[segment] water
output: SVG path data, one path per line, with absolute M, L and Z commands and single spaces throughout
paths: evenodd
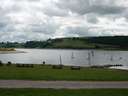
M 60 57 L 61 55 L 62 63 L 62 64 L 67 65 L 86 66 L 93 65 L 97 65 L 114 64 L 121 64 L 125 66 L 128 66 L 128 58 L 127 60 L 128 55 L 128 51 L 112 51 L 94 50 L 76 50 L 54 49 L 16 49 L 19 51 L 24 51 L 25 53 L 7 54 L 0 54 L 0 60 L 5 63 L 9 61 L 14 62 L 12 63 L 17 63 L 34 64 L 42 64 L 43 60 L 44 61 L 48 64 L 59 64 L 60 62 Z

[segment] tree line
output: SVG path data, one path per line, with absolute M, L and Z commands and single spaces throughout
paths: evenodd
M 49 39 L 45 41 L 27 41 L 23 43 L 15 42 L 0 42 L 0 48 L 53 48 L 54 45 L 59 42 L 60 43 L 64 41 L 66 38 L 67 43 L 69 39 L 70 40 L 71 40 L 75 42 L 75 41 L 79 40 L 79 42 L 84 42 L 82 41 L 86 42 L 85 45 L 88 41 L 89 44 L 104 44 L 117 46 L 121 48 L 128 48 L 128 36 L 103 36 L 101 37 L 79 37 L 65 38 Z

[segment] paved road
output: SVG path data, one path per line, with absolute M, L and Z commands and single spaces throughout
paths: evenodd
M 0 80 L 0 88 L 52 88 L 59 89 L 63 88 L 68 89 L 76 89 L 91 88 L 128 88 L 128 81 L 120 82 L 122 81 L 117 82 L 119 81 L 112 82 L 108 81 L 94 81 L 96 82 L 90 81 L 35 81 L 19 80 Z

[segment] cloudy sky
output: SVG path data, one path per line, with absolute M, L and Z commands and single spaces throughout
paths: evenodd
M 128 35 L 128 0 L 0 0 L 0 41 L 18 41 L 20 42 L 28 40 L 45 40 L 49 38 L 67 37 L 90 36 L 102 36 L 123 35 Z

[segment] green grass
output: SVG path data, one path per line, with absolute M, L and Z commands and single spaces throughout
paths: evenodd
M 77 89 L 72 90 L 60 89 L 59 90 L 55 89 L 0 89 L 0 96 L 127 96 L 128 94 L 128 89 L 80 89 L 78 90 L 79 89 L 75 90 Z
M 34 68 L 18 68 L 14 66 L 16 65 L 6 66 L 5 65 L 0 67 L 0 77 L 1 81 L 3 79 L 9 80 L 9 79 L 13 80 L 11 79 L 22 80 L 57 80 L 78 81 L 90 80 L 93 81 L 128 81 L 128 71 L 118 70 L 111 69 L 93 68 L 83 68 L 80 70 L 71 70 L 70 67 L 64 67 L 64 69 L 52 69 L 52 66 L 48 66 L 34 65 Z
M 53 48 L 68 49 L 94 49 L 109 50 L 119 50 L 119 48 L 117 48 L 117 47 L 113 45 L 103 44 L 91 42 L 88 38 L 62 38 L 58 39 L 53 40 L 55 39 L 53 39 L 51 44 L 45 47 L 48 48 Z
M 50 47 L 55 48 L 66 48 L 79 49 L 85 49 L 92 48 L 90 49 L 95 48 L 95 45 L 91 43 L 88 43 L 87 40 L 83 39 L 85 40 L 73 39 L 62 39 L 62 41 L 57 41 L 51 44 L 53 45 Z

